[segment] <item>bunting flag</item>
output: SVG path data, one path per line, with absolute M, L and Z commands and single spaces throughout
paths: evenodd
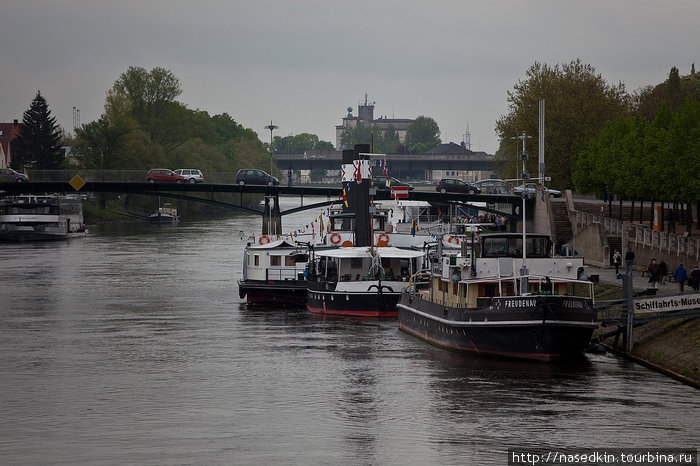
M 354 178 L 356 179 L 355 180 L 358 184 L 362 182 L 362 160 L 358 160 L 356 161 L 357 163 Z
M 324 230 L 323 216 L 321 214 L 318 219 L 319 219 L 320 223 L 319 231 L 322 233 Z
M 416 229 L 415 219 L 412 219 L 411 222 L 411 235 L 415 237 Z
M 384 176 L 385 176 L 385 191 L 390 191 L 391 187 L 391 182 L 388 173 L 388 167 L 386 159 L 384 159 L 382 171 Z
M 345 188 L 343 188 L 342 196 L 343 202 L 346 208 L 347 206 L 348 208 L 347 194 Z

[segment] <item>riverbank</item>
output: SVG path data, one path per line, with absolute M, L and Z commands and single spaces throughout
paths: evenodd
M 635 328 L 632 353 L 624 356 L 700 389 L 700 318 L 654 322 Z M 587 270 L 590 275 L 598 275 L 600 283 L 619 288 L 619 295 L 614 297 L 607 296 L 600 299 L 614 299 L 621 296 L 621 280 L 616 278 L 614 268 L 605 268 L 588 266 Z M 635 291 L 641 291 L 647 288 L 647 279 L 637 272 L 633 276 L 633 287 Z M 671 294 L 678 293 L 676 283 L 667 283 L 659 286 L 659 294 Z M 618 343 L 618 348 L 614 349 L 614 336 L 601 341 L 605 346 L 622 355 L 622 338 Z M 603 333 L 609 331 L 610 327 L 603 329 Z

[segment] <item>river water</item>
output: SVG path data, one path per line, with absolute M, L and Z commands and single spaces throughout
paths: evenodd
M 165 227 L 147 224 L 93 226 L 85 238 L 56 243 L 0 244 L 0 463 L 4 465 L 65 464 L 115 465 L 209 464 L 507 464 L 507 448 L 698 447 L 700 403 L 697 390 L 613 355 L 587 355 L 576 363 L 548 364 L 487 360 L 448 353 L 397 331 L 396 322 L 316 317 L 301 309 L 249 308 L 237 295 L 245 236 L 260 229 L 260 218 L 243 215 L 216 220 L 193 221 Z M 285 227 L 300 226 L 315 214 L 306 212 L 284 219 Z

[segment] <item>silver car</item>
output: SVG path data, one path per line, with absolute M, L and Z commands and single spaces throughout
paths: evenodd
M 527 183 L 523 186 L 524 185 L 517 186 L 513 188 L 513 193 L 522 195 L 524 191 L 528 197 L 533 197 L 536 192 L 536 183 Z M 561 197 L 561 192 L 557 190 L 548 188 L 543 185 L 543 188 L 547 194 L 551 197 Z
M 175 169 L 174 172 L 186 178 L 186 182 L 191 184 L 198 183 L 203 183 L 204 179 L 203 175 L 201 171 L 196 169 Z

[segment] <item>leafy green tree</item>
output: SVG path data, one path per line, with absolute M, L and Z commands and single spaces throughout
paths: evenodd
M 309 133 L 303 133 L 295 135 L 290 135 L 285 137 L 277 136 L 273 137 L 272 152 L 276 154 L 298 154 L 308 150 L 334 150 L 333 145 L 329 142 L 319 140 L 319 136 Z
M 412 153 L 423 153 L 441 143 L 439 126 L 432 118 L 424 116 L 419 116 L 407 127 L 406 134 L 407 144 Z
M 518 82 L 508 94 L 509 112 L 496 122 L 496 131 L 501 141 L 501 146 L 497 154 L 505 177 L 516 172 L 515 164 L 520 162 L 515 156 L 519 151 L 517 147 L 522 142 L 510 139 L 525 132 L 534 137 L 527 142 L 527 148 L 531 156 L 527 164 L 529 173 L 538 173 L 538 145 L 537 141 L 539 105 L 541 99 L 546 100 L 546 137 L 545 158 L 547 175 L 552 177 L 552 186 L 562 190 L 573 186 L 573 171 L 578 153 L 584 148 L 588 139 L 598 134 L 608 122 L 628 112 L 630 100 L 623 84 L 610 85 L 589 65 L 585 65 L 577 59 L 567 64 L 551 66 L 537 62 L 527 70 L 525 80 Z
M 179 80 L 172 72 L 161 67 L 155 67 L 149 73 L 145 68 L 132 66 L 117 79 L 114 84 L 114 88 L 124 93 L 131 99 L 135 118 L 142 124 L 153 118 L 158 118 L 163 115 L 169 103 L 175 102 L 176 98 L 182 93 Z
M 56 122 L 56 118 L 52 116 L 46 101 L 38 90 L 36 95 L 31 104 L 29 109 L 24 112 L 22 124 L 19 129 L 19 133 L 13 146 L 14 150 L 11 164 L 16 169 L 21 169 L 28 164 L 40 169 L 57 169 L 61 167 L 66 155 L 60 146 L 60 142 L 62 137 L 61 132 Z

